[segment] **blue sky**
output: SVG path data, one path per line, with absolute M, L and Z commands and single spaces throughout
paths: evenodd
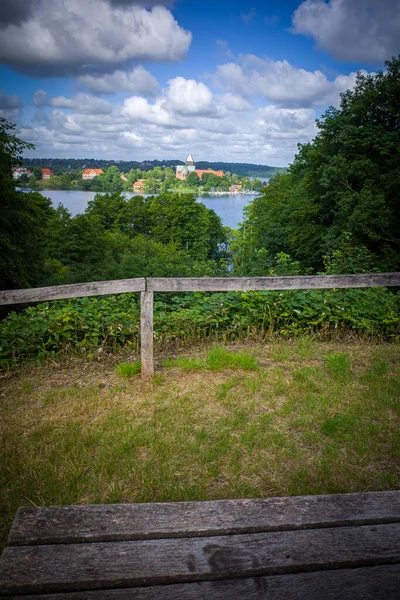
M 400 0 L 200 0 L 1 0 L 0 33 L 0 115 L 16 123 L 21 138 L 35 143 L 36 149 L 26 155 L 45 157 L 91 157 L 130 160 L 185 158 L 190 151 L 197 160 L 220 160 L 285 166 L 293 160 L 298 144 L 311 140 L 316 134 L 315 121 L 330 105 L 339 106 L 341 92 L 354 86 L 356 71 L 371 72 L 384 68 L 384 62 L 400 52 Z

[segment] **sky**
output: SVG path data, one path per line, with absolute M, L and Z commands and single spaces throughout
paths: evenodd
M 298 144 L 310 141 L 317 133 L 315 122 L 330 105 L 339 107 L 340 93 L 354 86 L 357 71 L 372 73 L 385 68 L 384 63 L 400 53 L 400 0 L 39 0 L 0 0 L 0 115 L 16 124 L 18 137 L 35 144 L 35 149 L 25 153 L 26 157 L 99 158 L 118 160 L 184 159 L 191 152 L 196 160 L 239 162 L 286 166 L 293 161 Z

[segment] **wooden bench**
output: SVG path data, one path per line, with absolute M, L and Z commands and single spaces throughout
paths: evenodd
M 69 600 L 132 599 L 136 600 L 229 599 L 309 600 L 322 599 L 381 600 L 400 599 L 400 491 L 385 492 L 202 502 L 44 507 L 23 507 L 18 510 L 1 560 L 0 595 L 26 599 Z

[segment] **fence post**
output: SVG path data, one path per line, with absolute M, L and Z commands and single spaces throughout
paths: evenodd
M 141 292 L 141 375 L 142 379 L 152 378 L 154 375 L 153 350 L 153 292 L 149 292 Z

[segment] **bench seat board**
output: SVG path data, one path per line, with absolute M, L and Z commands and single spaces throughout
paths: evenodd
M 400 561 L 400 523 L 341 527 L 197 538 L 176 538 L 122 542 L 114 542 L 33 546 L 7 546 L 3 553 L 0 590 L 7 593 L 35 593 L 115 588 L 248 577 L 316 570 L 396 563 Z
M 333 526 L 387 523 L 400 521 L 400 493 L 394 491 L 364 493 L 240 500 L 226 500 L 203 502 L 160 503 L 136 504 L 42 507 L 22 507 L 18 511 L 11 530 L 8 543 L 12 545 L 25 545 L 127 540 L 224 535 L 269 531 L 329 527 Z
M 211 581 L 183 584 L 174 584 L 162 586 L 115 589 L 40 595 L 41 600 L 236 600 L 240 598 L 247 600 L 334 600 L 389 600 L 398 598 L 400 586 L 400 565 L 385 565 L 375 567 L 347 569 L 340 569 L 332 571 L 320 571 L 285 575 L 258 577 L 231 580 Z M 37 595 L 11 596 L 16 600 L 39 600 Z

